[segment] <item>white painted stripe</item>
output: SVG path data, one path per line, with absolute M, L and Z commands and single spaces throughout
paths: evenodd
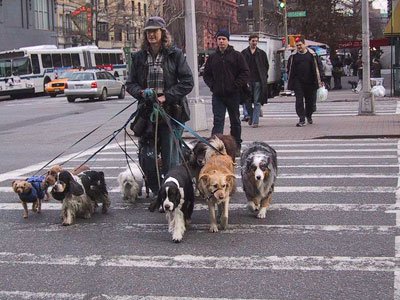
M 285 160 L 303 160 L 334 159 L 344 160 L 351 159 L 370 159 L 368 160 L 375 159 L 397 159 L 397 155 L 374 155 L 372 156 L 368 155 L 362 156 L 364 155 L 358 156 L 348 155 L 350 156 L 309 156 L 311 157 L 305 156 L 278 156 L 278 161 Z M 124 158 L 97 158 L 92 161 L 97 162 L 101 162 L 114 161 L 112 162 L 121 161 L 126 161 L 126 159 Z M 79 162 L 86 161 L 86 159 L 75 159 L 70 161 L 74 162 Z
M 384 212 L 395 213 L 400 210 L 400 206 L 395 204 L 321 204 L 296 203 L 278 203 L 269 205 L 267 211 L 279 211 L 283 210 L 294 211 L 315 211 L 338 212 Z M 138 202 L 134 206 L 128 203 L 123 203 L 112 204 L 110 209 L 117 210 L 122 210 L 136 208 L 147 209 L 149 202 Z M 22 210 L 22 204 L 13 202 L 11 203 L 0 203 L 0 210 Z M 42 210 L 61 210 L 61 202 L 42 202 Z M 230 203 L 229 209 L 232 211 L 237 210 L 247 210 L 247 204 L 243 203 Z M 195 204 L 194 209 L 195 211 L 204 210 L 208 210 L 208 205 L 202 204 Z M 141 199 L 137 201 L 142 201 L 145 199 Z
M 261 224 L 257 225 L 245 224 L 229 224 L 226 230 L 219 231 L 219 234 L 283 234 L 287 235 L 304 234 L 309 234 L 313 235 L 319 233 L 345 234 L 376 235 L 387 235 L 392 236 L 398 232 L 400 228 L 396 226 L 390 226 L 384 225 L 380 226 L 374 225 L 286 225 L 265 225 Z M 0 228 L 11 228 L 23 232 L 63 232 L 71 228 L 75 231 L 82 231 L 86 232 L 91 231 L 107 230 L 112 231 L 121 231 L 133 233 L 164 233 L 168 232 L 168 224 L 143 224 L 121 223 L 114 224 L 110 228 L 110 223 L 81 223 L 79 222 L 67 228 L 53 223 L 35 223 L 35 227 L 31 226 L 27 228 L 24 224 L 6 223 L 1 223 Z M 190 224 L 189 231 L 201 233 L 207 233 L 209 228 L 209 224 Z
M 69 300 L 73 299 L 75 300 L 84 299 L 88 299 L 86 295 L 87 294 L 76 293 L 72 294 L 68 293 L 58 293 L 40 292 L 18 291 L 0 291 L 0 299 L 5 299 L 10 300 L 14 299 L 19 300 L 23 299 L 30 300 L 36 300 L 34 299 L 41 300 L 62 300 L 64 299 Z
M 197 255 L 157 256 L 123 255 L 115 256 L 93 255 L 89 256 L 55 255 L 39 255 L 31 253 L 22 253 L 0 252 L 0 263 L 5 264 L 68 266 L 139 268 L 208 269 L 251 270 L 290 270 L 313 271 L 348 271 L 371 272 L 390 272 L 399 271 L 400 263 L 397 257 L 358 257 L 336 256 L 260 256 L 254 255 L 250 257 L 206 256 Z
M 371 165 L 367 164 L 316 164 L 318 165 L 310 164 L 301 164 L 297 165 L 279 165 L 279 169 L 284 168 L 394 168 L 398 169 L 399 166 L 396 164 L 380 164 L 376 165 L 372 164 Z
M 61 300 L 65 299 L 72 300 L 70 299 L 77 300 L 81 299 L 90 300 L 102 299 L 105 300 L 260 300 L 258 299 L 254 299 L 248 298 L 244 299 L 240 298 L 201 298 L 195 297 L 157 296 L 135 295 L 108 295 L 103 293 L 96 295 L 92 293 L 89 294 L 55 293 L 33 292 L 25 291 L 0 291 L 0 299 L 14 300 L 54 300 Z M 276 298 L 272 299 L 268 298 L 263 298 L 263 300 L 280 300 Z
M 396 193 L 397 190 L 396 187 L 374 187 L 368 186 L 364 187 L 360 186 L 350 186 L 346 187 L 340 186 L 282 186 L 275 186 L 275 193 L 297 193 L 301 192 L 314 193 Z M 0 187 L 0 192 L 13 193 L 12 187 Z M 119 193 L 120 191 L 119 187 L 113 187 L 108 189 L 109 193 Z M 244 189 L 241 187 L 237 187 L 236 191 L 242 193 Z
M 396 271 L 394 274 L 394 299 L 396 300 L 400 299 L 400 272 Z M 398 259 L 400 256 L 400 237 L 397 233 L 395 239 L 395 257 Z M 396 206 L 400 204 L 400 176 L 399 174 L 398 178 L 396 194 Z M 398 161 L 399 173 L 400 171 L 400 139 L 398 142 L 397 149 Z M 396 226 L 400 226 L 400 214 L 398 211 L 396 214 Z M 398 107 L 397 107 L 399 110 L 400 102 L 398 102 Z

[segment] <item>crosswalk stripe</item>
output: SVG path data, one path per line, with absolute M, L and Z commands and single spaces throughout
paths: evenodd
M 275 193 L 297 193 L 301 192 L 310 193 L 394 193 L 397 191 L 395 187 L 392 187 L 356 186 L 298 186 L 275 186 Z M 0 187 L 0 192 L 10 193 L 14 193 L 12 187 Z M 120 187 L 113 187 L 109 189 L 109 193 L 120 193 Z M 243 193 L 243 187 L 237 187 L 235 192 Z
M 254 255 L 250 257 L 238 256 L 215 256 L 187 255 L 167 256 L 157 255 L 153 256 L 137 255 L 118 255 L 114 256 L 94 255 L 87 256 L 67 255 L 61 255 L 25 253 L 0 252 L 0 264 L 27 265 L 70 266 L 89 267 L 108 267 L 131 268 L 165 268 L 184 269 L 208 269 L 247 270 L 290 270 L 313 271 L 348 271 L 371 272 L 392 272 L 400 270 L 400 261 L 394 257 L 359 257 L 337 256 L 262 256 Z

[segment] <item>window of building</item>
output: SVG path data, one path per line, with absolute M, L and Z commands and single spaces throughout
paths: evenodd
M 114 40 L 118 41 L 122 41 L 122 27 L 119 26 L 115 26 L 114 33 Z
M 254 25 L 251 23 L 249 23 L 248 26 L 248 30 L 249 32 L 253 32 L 254 28 Z
M 145 3 L 143 6 L 144 13 L 143 11 L 145 17 L 146 15 L 147 17 L 147 6 Z
M 108 23 L 102 22 L 98 22 L 98 29 L 97 33 L 98 37 L 98 40 L 108 41 L 109 39 L 109 27 Z
M 104 8 L 107 9 L 108 5 L 108 0 L 104 0 Z
M 248 19 L 253 19 L 253 12 L 254 11 L 250 10 L 248 12 Z
M 124 10 L 124 1 L 123 0 L 119 0 L 118 3 L 118 7 L 117 5 L 118 10 Z
M 131 5 L 132 15 L 135 11 L 135 1 L 133 1 L 132 0 Z
M 34 4 L 35 12 L 35 25 L 36 29 L 49 30 L 49 5 L 48 0 L 35 0 Z
M 248 6 L 252 6 L 253 4 L 253 0 L 248 0 Z
M 139 1 L 138 6 L 138 15 L 141 16 L 141 4 Z

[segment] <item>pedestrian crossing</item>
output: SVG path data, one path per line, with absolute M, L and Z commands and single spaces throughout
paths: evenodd
M 38 290 L 29 285 L 0 285 L 0 299 L 210 299 L 400 299 L 400 172 L 400 141 L 396 139 L 327 139 L 321 140 L 267 141 L 278 153 L 278 176 L 274 195 L 265 220 L 259 220 L 248 210 L 241 183 L 240 170 L 236 170 L 238 188 L 231 201 L 228 229 L 214 234 L 208 232 L 208 214 L 206 204 L 200 199 L 196 204 L 191 224 L 181 244 L 172 243 L 164 215 L 159 213 L 150 213 L 147 209 L 151 199 L 143 197 L 133 204 L 123 202 L 117 183 L 117 176 L 125 167 L 126 160 L 118 145 L 107 146 L 90 164 L 93 169 L 104 171 L 112 205 L 108 215 L 95 214 L 90 220 L 78 219 L 77 223 L 69 227 L 60 226 L 60 203 L 53 200 L 43 203 L 41 216 L 31 214 L 28 220 L 22 219 L 22 207 L 10 186 L 12 179 L 28 177 L 47 162 L 42 162 L 0 175 L 0 268 L 9 269 L 9 280 L 12 284 L 26 267 L 36 273 L 42 288 Z M 91 149 L 65 164 L 66 169 L 73 168 L 87 159 L 96 149 Z M 72 280 L 76 285 L 67 285 L 62 289 L 51 289 L 52 280 Z M 95 282 L 108 282 L 93 290 L 86 288 L 85 280 L 88 276 Z M 127 150 L 136 158 L 136 147 L 130 143 Z M 75 156 L 72 154 L 58 159 L 56 163 Z M 62 277 L 57 271 L 61 267 L 63 271 Z M 244 148 L 251 142 L 242 143 Z

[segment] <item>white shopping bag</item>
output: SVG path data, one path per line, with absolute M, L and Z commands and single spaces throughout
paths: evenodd
M 386 94 L 386 89 L 381 85 L 378 85 L 374 86 L 371 90 L 371 91 L 374 95 L 375 96 L 380 97 L 384 97 Z
M 317 91 L 317 101 L 326 101 L 328 96 L 328 90 L 324 87 L 326 86 L 324 86 L 320 87 Z

